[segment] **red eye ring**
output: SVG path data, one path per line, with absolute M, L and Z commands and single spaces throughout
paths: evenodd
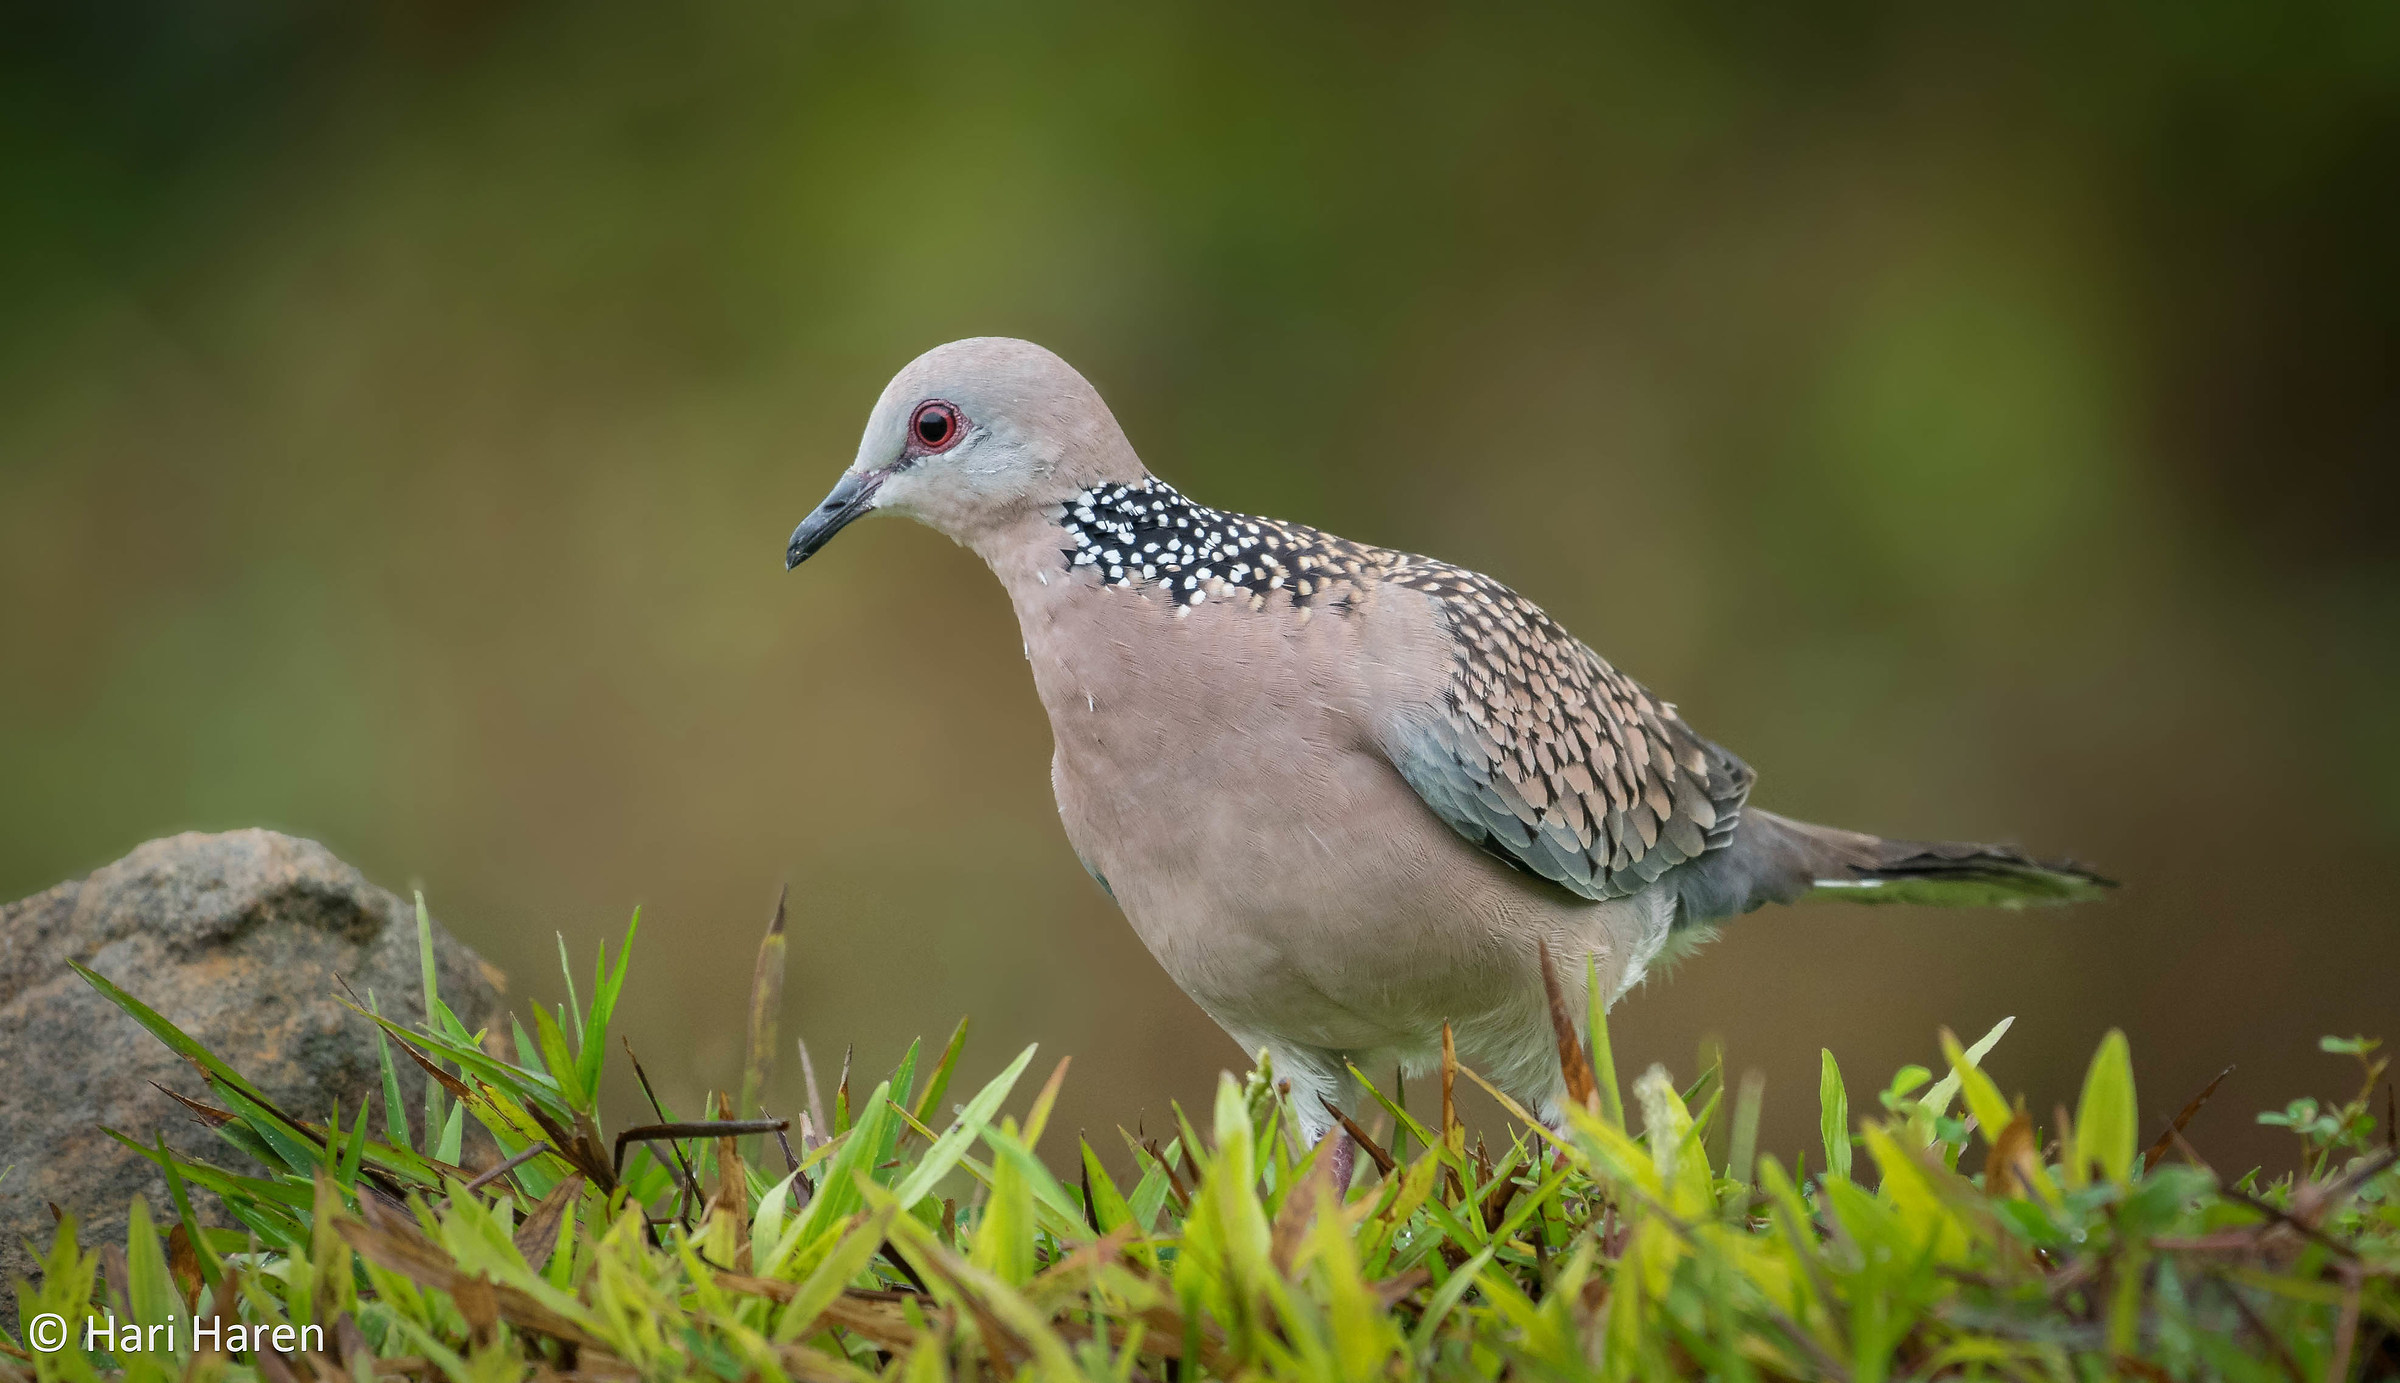
M 912 415 L 908 427 L 908 451 L 920 454 L 931 454 L 946 451 L 957 443 L 966 431 L 965 421 L 956 406 L 940 400 L 930 400 L 920 404 Z

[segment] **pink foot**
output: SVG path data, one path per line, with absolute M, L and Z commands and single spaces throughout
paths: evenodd
M 1337 1127 L 1325 1136 L 1330 1144 L 1327 1154 L 1332 1182 L 1337 1194 L 1337 1200 L 1346 1200 L 1354 1173 L 1357 1149 L 1355 1144 L 1346 1131 Z

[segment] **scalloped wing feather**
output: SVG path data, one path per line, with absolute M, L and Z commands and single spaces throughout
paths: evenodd
M 1441 703 L 1387 733 L 1386 752 L 1409 785 L 1460 835 L 1513 865 L 1594 900 L 1638 894 L 1671 869 L 1731 842 L 1755 775 L 1741 760 L 1690 730 L 1673 709 L 1607 663 L 1530 602 L 1487 576 L 1419 558 L 1386 572 L 1384 580 L 1431 595 L 1449 636 L 1451 659 Z

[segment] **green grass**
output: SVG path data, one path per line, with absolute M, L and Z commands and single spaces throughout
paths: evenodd
M 2326 1040 L 2362 1077 L 2359 1097 L 2335 1107 L 2303 1100 L 2261 1118 L 2293 1130 L 2303 1165 L 2276 1181 L 2212 1172 L 2174 1126 L 2145 1141 L 2126 1040 L 2112 1032 L 2094 1056 L 2076 1108 L 2039 1124 L 1978 1068 L 2006 1023 L 1969 1047 L 1941 1033 L 1945 1070 L 1908 1067 L 1872 1097 L 1853 1099 L 1829 1053 L 1822 1061 L 1823 1170 L 1756 1154 L 1757 1083 L 1729 1095 L 1719 1068 L 1683 1087 L 1656 1066 L 1620 1087 L 1600 1015 L 1568 1071 L 1576 1100 L 1556 1133 L 1522 1116 L 1505 1151 L 1472 1150 L 1447 1108 L 1428 1124 L 1379 1094 L 1399 1154 L 1369 1145 L 1347 1194 L 1288 1136 L 1294 1117 L 1269 1070 L 1221 1082 L 1211 1108 L 1111 1157 L 1139 1175 L 1113 1179 L 1098 1149 L 1043 1143 L 1065 1063 L 1027 1097 L 1030 1047 L 984 1088 L 949 1102 L 965 1025 L 926 1071 L 915 1048 L 871 1091 L 839 1090 L 797 1129 L 721 1118 L 604 1130 L 596 1105 L 633 934 L 580 998 L 492 1037 L 466 1031 L 426 981 L 428 1021 L 412 1029 L 372 1016 L 385 1065 L 383 1108 L 296 1117 L 102 975 L 84 978 L 191 1062 L 205 1089 L 189 1103 L 266 1174 L 225 1171 L 125 1137 L 166 1171 L 170 1206 L 134 1205 L 124 1248 L 86 1249 L 64 1221 L 0 1370 L 44 1379 L 595 1378 L 839 1379 L 1016 1376 L 1105 1379 L 1718 1378 L 2347 1379 L 2400 1374 L 2400 1182 L 2376 1043 Z M 778 927 L 762 951 L 745 1090 L 766 1081 L 783 951 Z M 193 1315 L 261 1328 L 294 1348 L 193 1355 Z M 123 1327 L 181 1321 L 176 1348 L 85 1349 L 93 1314 Z M 459 1165 L 470 1119 L 500 1150 L 479 1172 Z M 72 1322 L 66 1349 L 32 1350 L 43 1314 Z M 433 1072 L 420 1108 L 402 1108 L 398 1070 Z M 206 1228 L 194 1200 L 213 1197 L 237 1228 Z

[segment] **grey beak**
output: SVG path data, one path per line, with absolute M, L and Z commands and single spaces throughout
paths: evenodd
M 868 511 L 875 493 L 885 477 L 882 471 L 862 473 L 845 473 L 827 497 L 793 532 L 786 554 L 786 570 L 795 568 L 819 550 L 841 529 Z

